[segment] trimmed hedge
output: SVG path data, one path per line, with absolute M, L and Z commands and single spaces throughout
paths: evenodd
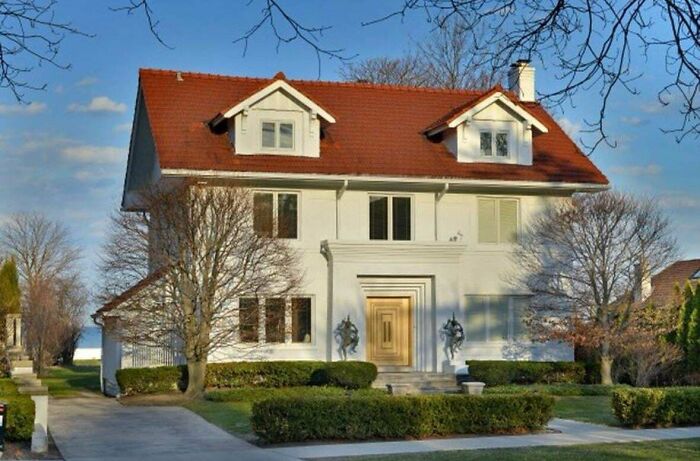
M 350 440 L 423 438 L 431 436 L 443 436 L 455 434 L 518 433 L 542 429 L 552 416 L 554 401 L 553 397 L 533 394 L 512 396 L 475 396 L 454 394 L 450 395 L 330 397 L 281 397 L 264 400 L 253 404 L 251 422 L 254 432 L 263 440 L 270 443 L 295 442 L 309 440 Z
M 354 361 L 342 362 L 302 361 L 268 361 L 266 362 L 233 362 L 207 364 L 206 386 L 212 388 L 267 387 L 276 388 L 315 385 L 326 385 L 351 389 L 361 389 L 370 387 L 378 374 L 375 364 Z M 170 366 L 153 368 L 135 368 L 118 370 L 116 378 L 123 395 L 158 393 L 179 389 L 184 390 L 187 383 L 187 366 Z
M 571 384 L 535 384 L 531 385 L 510 385 L 487 387 L 483 390 L 485 394 L 519 394 L 527 392 L 533 392 L 556 396 L 609 396 L 617 389 L 622 389 L 629 388 L 629 385 Z
M 229 389 L 218 389 L 207 391 L 205 395 L 206 400 L 217 402 L 255 402 L 277 397 L 326 397 L 359 396 L 388 395 L 387 391 L 383 389 L 367 389 L 349 390 L 337 387 L 315 386 L 302 386 L 300 387 L 266 388 L 256 387 L 245 387 Z
M 489 386 L 495 386 L 513 384 L 540 384 L 567 383 L 578 384 L 583 383 L 585 376 L 585 364 L 577 362 L 565 362 L 561 361 L 551 362 L 516 361 L 466 361 L 469 368 L 469 376 L 475 380 L 484 382 Z
M 665 388 L 651 389 L 647 388 L 629 389 L 620 389 L 613 392 L 612 399 L 613 412 L 621 424 L 634 427 L 647 426 L 662 426 L 695 425 L 700 424 L 700 388 Z
M 5 436 L 7 440 L 14 441 L 22 441 L 31 440 L 31 438 L 34 427 L 35 405 L 30 396 L 19 394 L 16 385 L 9 379 L 0 379 L 0 401 L 6 404 Z
M 161 366 L 163 367 L 145 368 L 137 368 L 121 369 L 116 372 L 116 379 L 121 391 L 123 395 L 162 393 L 184 388 L 183 383 L 186 384 L 187 368 L 184 366 Z

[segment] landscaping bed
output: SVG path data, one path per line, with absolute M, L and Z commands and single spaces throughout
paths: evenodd
M 9 441 L 26 441 L 31 440 L 34 424 L 35 404 L 29 395 L 24 395 L 19 393 L 16 384 L 9 378 L 2 378 L 0 381 L 0 401 L 7 405 L 5 420 L 5 439 Z
M 552 416 L 554 399 L 549 396 L 530 394 L 480 396 L 458 395 L 391 396 L 295 397 L 281 397 L 264 400 L 253 404 L 251 421 L 253 430 L 259 438 L 268 443 L 297 442 L 308 440 L 350 440 L 423 438 L 461 434 L 490 434 L 523 433 L 543 429 Z

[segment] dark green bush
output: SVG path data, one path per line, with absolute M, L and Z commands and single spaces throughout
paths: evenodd
M 576 362 L 544 362 L 522 361 L 467 361 L 469 368 L 469 375 L 473 380 L 485 382 L 489 386 L 495 386 L 511 384 L 541 384 L 564 383 L 578 384 L 584 382 L 585 372 L 584 364 Z
M 662 426 L 695 425 L 700 424 L 700 388 L 696 387 L 690 388 L 665 388 L 651 389 L 647 388 L 629 389 L 620 389 L 613 392 L 612 397 L 612 405 L 614 414 L 621 424 L 634 427 L 647 426 Z
M 281 397 L 260 401 L 253 405 L 251 423 L 254 431 L 263 440 L 271 443 L 292 442 L 310 440 L 363 440 L 376 438 L 389 439 L 420 438 L 458 434 L 505 433 L 520 433 L 543 428 L 552 416 L 554 401 L 550 396 L 529 394 L 525 395 L 481 396 L 456 395 L 390 396 L 313 397 Z
M 619 389 L 630 388 L 626 385 L 601 385 L 579 384 L 534 384 L 532 385 L 509 385 L 486 387 L 483 391 L 488 394 L 518 394 L 526 392 L 533 392 L 546 394 L 556 396 L 610 396 L 614 390 Z
M 186 376 L 187 370 L 185 366 L 162 366 L 164 367 L 119 369 L 116 373 L 116 377 L 120 390 L 121 394 L 126 395 L 162 393 L 184 388 L 183 383 L 186 385 Z
M 207 387 L 229 388 L 234 387 L 284 387 L 310 385 L 317 373 L 326 366 L 326 362 L 316 361 L 261 361 L 257 362 L 239 362 L 217 363 L 207 364 Z
M 6 409 L 5 432 L 6 439 L 12 441 L 21 441 L 30 440 L 34 427 L 35 405 L 30 396 L 19 394 L 16 385 L 9 379 L 0 379 L 0 401 L 7 405 Z
M 316 385 L 323 386 L 327 385 L 352 389 L 368 388 L 377 376 L 377 370 L 374 364 L 363 362 L 281 361 L 268 361 L 266 362 L 232 362 L 207 364 L 206 385 L 210 388 L 264 387 L 272 388 Z M 185 390 L 187 383 L 187 366 L 171 366 L 152 368 L 135 368 L 118 370 L 116 376 L 122 395 L 128 395 L 168 392 L 176 389 Z
M 367 362 L 349 361 L 344 362 L 335 362 L 325 363 L 323 367 L 314 375 L 313 382 L 316 383 L 348 389 L 360 389 L 369 388 L 377 376 L 377 368 L 375 364 Z

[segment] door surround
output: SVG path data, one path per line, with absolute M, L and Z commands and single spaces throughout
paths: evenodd
M 404 371 L 414 371 L 433 372 L 437 371 L 437 348 L 438 344 L 434 296 L 434 276 L 385 276 L 359 275 L 358 280 L 362 293 L 362 299 L 365 304 L 368 298 L 397 297 L 410 299 L 411 313 L 411 341 L 412 347 L 411 368 Z M 367 332 L 366 324 L 362 331 Z M 365 359 L 368 352 L 365 351 Z

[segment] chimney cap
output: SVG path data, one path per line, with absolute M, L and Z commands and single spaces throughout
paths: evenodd
M 521 59 L 518 59 L 515 63 L 511 64 L 511 67 L 518 67 L 525 66 L 529 65 L 531 61 L 528 59 L 523 59 L 525 58 Z

